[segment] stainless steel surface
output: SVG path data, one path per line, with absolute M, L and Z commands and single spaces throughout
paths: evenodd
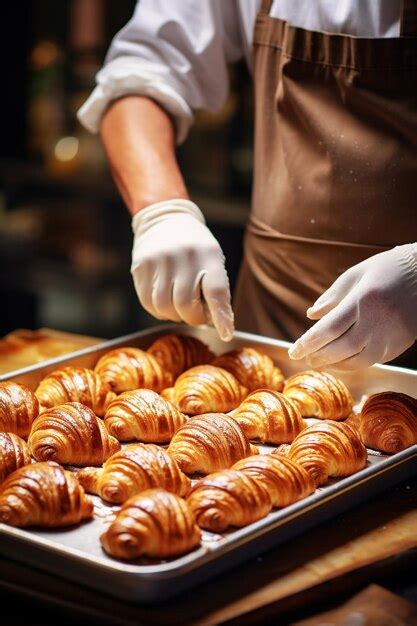
M 95 497 L 95 519 L 75 528 L 48 531 L 15 529 L 1 524 L 0 552 L 8 556 L 119 597 L 138 602 L 149 602 L 169 597 L 201 581 L 307 529 L 313 525 L 337 514 L 417 472 L 417 445 L 406 450 L 390 457 L 371 455 L 367 467 L 353 476 L 330 483 L 302 501 L 281 510 L 274 511 L 265 518 L 245 528 L 218 535 L 204 532 L 201 548 L 175 560 L 159 562 L 140 559 L 133 563 L 125 563 L 109 558 L 100 548 L 99 537 L 118 508 L 105 505 L 100 499 Z M 128 345 L 146 348 L 159 336 L 171 331 L 192 335 L 206 341 L 217 354 L 242 345 L 257 346 L 269 354 L 288 376 L 307 367 L 304 362 L 291 362 L 287 355 L 288 343 L 239 332 L 231 343 L 224 345 L 212 329 L 195 329 L 170 324 L 110 341 L 34 366 L 28 367 L 0 378 L 17 380 L 34 388 L 47 373 L 59 367 L 72 364 L 93 366 L 101 354 L 115 347 Z M 417 385 L 417 372 L 386 366 L 375 366 L 368 371 L 341 376 L 358 401 L 366 394 L 389 389 L 416 395 Z

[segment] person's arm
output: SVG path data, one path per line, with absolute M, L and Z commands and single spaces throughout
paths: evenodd
M 213 0 L 141 0 L 137 5 L 132 19 L 114 38 L 103 68 L 97 75 L 97 86 L 78 114 L 79 120 L 92 132 L 100 132 L 115 180 L 133 218 L 134 241 L 131 270 L 139 299 L 146 310 L 156 317 L 196 324 L 212 321 L 223 339 L 230 340 L 234 331 L 228 279 L 220 246 L 206 226 L 204 217 L 198 207 L 190 201 L 175 159 L 174 145 L 183 141 L 191 124 L 194 109 L 216 110 L 221 107 L 228 93 L 227 63 L 239 59 L 243 54 L 236 3 Z
M 156 318 L 184 322 L 195 325 L 212 322 L 223 340 L 231 340 L 233 333 L 233 313 L 231 308 L 229 284 L 221 248 L 205 224 L 204 218 L 198 207 L 190 201 L 175 157 L 173 125 L 167 113 L 151 100 L 143 97 L 130 96 L 113 102 L 102 119 L 101 136 L 117 186 L 132 216 L 134 239 L 131 270 L 137 295 L 143 307 Z
M 175 132 L 173 124 L 169 116 L 159 105 L 149 98 L 138 96 L 128 96 L 112 102 L 102 118 L 100 130 L 102 142 L 105 149 L 112 173 L 124 201 L 132 216 L 146 206 L 169 199 L 189 199 L 185 184 L 177 163 L 175 152 Z

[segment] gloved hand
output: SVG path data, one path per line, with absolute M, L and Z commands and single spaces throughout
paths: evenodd
M 137 295 L 143 307 L 156 318 L 175 321 L 182 321 L 194 325 L 213 323 L 222 340 L 228 341 L 232 338 L 234 327 L 233 311 L 231 307 L 229 283 L 224 263 L 224 256 L 217 241 L 206 226 L 204 216 L 196 205 L 189 200 L 175 199 L 153 204 L 140 211 L 133 217 L 132 224 L 134 235 L 131 270 Z
M 332 364 L 335 369 L 348 370 L 367 367 L 377 362 L 385 362 L 394 358 L 411 346 L 417 337 L 417 242 L 396 247 L 390 250 L 373 256 L 345 271 L 306 313 L 310 319 L 320 320 L 301 337 L 296 342 L 289 350 L 289 356 L 293 359 L 306 358 L 308 365 L 312 367 L 320 367 Z

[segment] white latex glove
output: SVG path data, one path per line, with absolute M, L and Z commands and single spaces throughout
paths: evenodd
M 155 317 L 162 320 L 183 321 L 192 325 L 213 323 L 223 341 L 230 341 L 233 335 L 234 322 L 228 278 L 225 268 L 223 253 L 217 241 L 206 226 L 204 217 L 197 205 L 188 200 L 174 199 L 153 204 L 140 211 L 133 217 L 132 224 L 134 235 L 131 272 L 138 297 L 143 307 Z
M 377 362 L 386 362 L 396 357 L 412 345 L 417 336 L 417 242 L 396 247 L 390 250 L 373 256 L 345 271 L 306 313 L 310 319 L 320 320 L 295 342 L 288 352 L 292 359 L 306 358 L 308 365 L 312 367 L 319 367 L 330 365 L 336 369 L 345 370 L 357 369 L 367 367 Z

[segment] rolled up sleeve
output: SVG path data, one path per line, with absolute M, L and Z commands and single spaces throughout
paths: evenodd
M 111 101 L 127 95 L 140 95 L 150 97 L 160 104 L 170 115 L 175 122 L 177 143 L 184 141 L 193 120 L 193 110 L 202 109 L 213 111 L 218 110 L 226 100 L 229 87 L 227 64 L 243 56 L 241 36 L 235 0 L 140 0 L 130 21 L 113 39 L 103 67 L 96 76 L 96 86 L 91 95 L 78 112 L 79 121 L 91 132 L 98 132 L 102 116 Z

